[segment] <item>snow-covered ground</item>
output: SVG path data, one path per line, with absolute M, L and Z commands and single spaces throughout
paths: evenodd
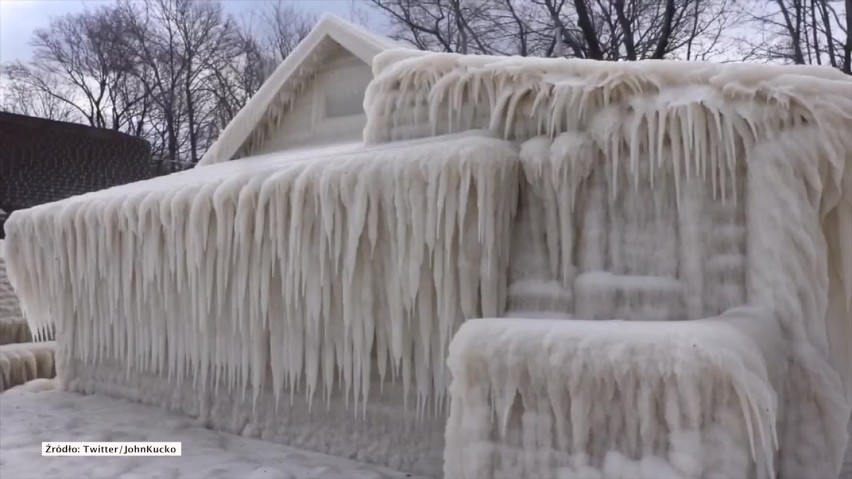
M 397 471 L 271 443 L 213 431 L 194 425 L 193 420 L 161 409 L 102 396 L 88 396 L 53 390 L 53 380 L 36 380 L 0 394 L 0 477 L 5 479 L 20 478 L 32 479 L 41 477 L 54 479 L 69 478 L 242 478 L 249 479 L 272 478 L 403 478 L 412 476 Z M 182 442 L 182 457 L 41 457 L 41 441 L 135 441 Z

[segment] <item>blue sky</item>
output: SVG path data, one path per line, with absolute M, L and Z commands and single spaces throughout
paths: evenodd
M 102 5 L 109 4 L 113 0 L 0 0 L 0 64 L 16 60 L 28 60 L 31 56 L 32 50 L 29 44 L 34 29 L 47 27 L 52 17 L 74 12 L 79 12 Z M 348 19 L 354 3 L 362 10 L 375 15 L 374 11 L 364 4 L 365 0 L 286 0 L 297 8 L 318 14 L 331 13 Z M 252 9 L 257 4 L 272 0 L 221 0 L 226 11 L 238 16 Z

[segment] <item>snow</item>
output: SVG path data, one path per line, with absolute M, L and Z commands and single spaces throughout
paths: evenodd
M 412 476 L 403 473 L 346 459 L 296 449 L 268 442 L 211 431 L 189 418 L 161 409 L 98 395 L 88 396 L 53 390 L 53 380 L 37 380 L 4 392 L 0 397 L 0 478 L 114 478 L 119 479 L 164 477 L 175 478 L 273 478 L 277 479 L 314 478 L 403 478 Z M 41 457 L 41 441 L 174 441 L 182 443 L 182 456 L 176 457 Z

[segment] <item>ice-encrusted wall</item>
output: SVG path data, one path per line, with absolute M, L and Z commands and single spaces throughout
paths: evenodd
M 608 64 L 582 61 L 515 59 L 395 51 L 378 56 L 365 101 L 367 146 L 359 152 L 316 157 L 273 154 L 209 167 L 18 212 L 9 219 L 10 271 L 30 323 L 38 329 L 56 322 L 59 373 L 65 387 L 82 391 L 101 391 L 176 408 L 206 418 L 213 426 L 344 455 L 354 446 L 363 459 L 435 474 L 434 456 L 449 377 L 444 366 L 449 339 L 465 319 L 506 314 L 660 321 L 712 318 L 734 306 L 753 306 L 764 312 L 737 324 L 739 334 L 760 346 L 760 378 L 770 385 L 779 409 L 765 416 L 777 428 L 779 450 L 745 457 L 747 471 L 771 456 L 764 469 L 789 478 L 833 474 L 839 470 L 849 416 L 852 309 L 852 149 L 852 81 L 825 69 L 651 62 Z M 423 435 L 407 434 L 393 427 L 388 411 L 423 419 Z M 601 382 L 640 373 L 640 355 L 622 363 L 631 371 L 601 370 Z M 741 450 L 754 435 L 726 429 Z M 471 427 L 490 426 L 491 415 L 471 417 Z M 648 440 L 657 444 L 671 439 L 662 428 Z M 694 406 L 687 391 L 670 403 Z M 327 440 L 340 425 L 352 436 Z M 434 135 L 480 129 L 457 138 Z M 511 362 L 515 357 L 495 348 L 491 353 Z M 631 415 L 625 401 L 612 414 Z
M 555 175 L 551 189 L 576 191 L 574 169 L 584 172 L 600 157 L 611 177 L 607 191 L 626 196 L 609 196 L 616 204 L 605 213 L 631 217 L 624 208 L 647 208 L 648 201 L 631 201 L 629 187 L 648 197 L 673 198 L 680 218 L 689 217 L 696 197 L 718 198 L 721 206 L 709 205 L 704 214 L 719 216 L 718 246 L 719 264 L 702 266 L 735 275 L 740 246 L 720 243 L 748 241 L 778 232 L 790 241 L 816 247 L 829 260 L 815 262 L 813 271 L 795 271 L 796 261 L 786 261 L 790 275 L 813 274 L 820 278 L 820 294 L 830 297 L 809 314 L 800 315 L 799 322 L 809 340 L 827 354 L 826 327 L 839 342 L 831 346 L 835 366 L 851 379 L 852 335 L 840 332 L 852 328 L 852 254 L 844 246 L 852 228 L 849 129 L 852 112 L 852 83 L 847 76 L 828 68 L 739 64 L 722 65 L 672 62 L 625 62 L 617 63 L 436 54 L 399 50 L 382 53 L 374 63 L 375 79 L 368 88 L 366 103 L 368 118 L 365 141 L 380 142 L 478 128 L 488 128 L 493 134 L 521 141 L 543 135 L 553 138 L 563 133 L 580 133 L 554 142 L 554 155 L 542 150 L 547 146 L 527 144 L 528 156 L 538 150 L 545 183 Z M 779 258 L 802 247 L 766 238 L 766 249 L 755 243 L 751 250 Z M 706 301 L 723 307 L 741 294 L 734 291 L 712 292 L 712 271 L 702 273 L 710 288 Z M 750 199 L 768 204 L 746 220 L 744 206 Z M 746 221 L 757 233 L 742 239 L 736 227 Z M 760 268 L 746 265 L 746 282 L 756 283 Z M 654 211 L 642 210 L 672 224 L 673 215 L 659 212 L 665 200 Z M 672 237 L 654 228 L 657 242 Z M 596 230 L 580 229 L 581 234 L 607 234 Z M 575 154 L 565 156 L 565 148 L 579 148 Z M 791 210 L 780 209 L 777 202 L 796 207 Z M 667 251 L 664 247 L 647 249 L 649 253 Z M 684 238 L 699 232 L 682 231 Z M 739 207 L 725 206 L 739 199 Z M 755 283 L 751 295 L 762 288 Z M 766 282 L 775 287 L 779 278 Z M 625 262 L 608 256 L 607 261 Z M 739 281 L 721 281 L 735 286 Z M 846 384 L 852 394 L 852 380 Z
M 669 320 L 697 319 L 712 316 L 745 302 L 745 224 L 742 163 L 724 185 L 715 188 L 698 175 L 683 180 L 683 193 L 675 193 L 670 162 L 661 162 L 653 172 L 645 162 L 637 172 L 618 167 L 618 158 L 606 157 L 589 135 L 575 131 L 563 133 L 552 140 L 542 135 L 521 144 L 520 153 L 525 179 L 518 222 L 524 226 L 515 230 L 515 248 L 510 275 L 510 309 L 517 311 L 546 311 L 561 312 L 588 319 Z
M 829 364 L 832 350 L 826 342 L 826 325 L 843 326 L 848 317 L 842 311 L 816 322 L 811 315 L 826 307 L 828 290 L 817 291 L 811 278 L 820 278 L 819 267 L 826 268 L 821 226 L 810 222 L 819 217 L 816 205 L 805 206 L 789 192 L 799 180 L 790 176 L 779 181 L 761 170 L 736 162 L 725 184 L 715 185 L 700 168 L 692 178 L 682 178 L 681 192 L 676 192 L 671 162 L 662 161 L 653 172 L 646 166 L 635 172 L 631 166 L 618 170 L 616 157 L 609 157 L 585 133 L 567 132 L 554 138 L 538 137 L 523 143 L 520 149 L 524 176 L 510 272 L 510 315 L 521 317 L 546 311 L 579 319 L 663 321 L 711 318 L 735 306 L 748 304 L 775 309 L 775 316 L 749 317 L 747 336 L 772 337 L 778 327 L 794 352 L 788 357 L 784 348 L 769 348 L 765 356 L 779 401 L 779 456 L 764 470 L 727 464 L 720 473 L 726 477 L 771 477 L 775 468 L 782 477 L 831 477 L 837 473 L 847 439 L 842 425 L 849 421 L 849 405 L 840 380 Z M 663 361 L 633 344 L 606 350 L 605 345 L 590 346 L 592 333 L 607 335 L 605 331 L 586 331 L 587 339 L 572 358 L 574 373 L 592 367 L 601 386 L 618 396 L 638 394 L 653 381 L 653 372 L 625 367 L 631 361 Z M 790 238 L 810 248 L 808 255 L 796 255 L 792 246 L 785 259 L 780 253 L 767 259 L 757 248 L 770 241 L 765 230 L 751 236 L 746 232 L 769 227 L 776 238 Z M 662 466 L 684 478 L 715 473 L 714 464 L 686 463 L 673 458 Z M 599 454 L 591 465 L 605 477 L 620 477 L 616 470 L 639 471 L 640 463 L 629 462 L 642 456 L 629 456 L 618 467 Z M 546 415 L 534 401 L 557 401 L 551 393 L 533 400 L 522 382 L 517 386 L 528 414 L 544 414 L 541 420 L 549 423 L 560 418 Z M 581 389 L 570 389 L 585 376 L 557 379 L 545 372 L 548 362 L 531 362 L 529 370 L 537 369 L 549 381 L 569 385 L 571 401 L 580 401 Z M 683 397 L 700 398 L 704 409 L 719 399 L 672 378 Z M 595 350 L 621 364 L 611 370 L 581 358 L 581 351 Z M 699 419 L 695 426 L 709 435 L 697 443 L 705 456 L 717 450 L 708 424 Z M 506 456 L 492 464 L 507 473 L 529 470 Z M 648 383 L 632 393 L 624 389 L 630 380 L 625 371 L 643 376 Z M 587 412 L 572 410 L 568 427 L 584 427 L 574 422 L 580 413 L 594 417 L 592 402 L 586 402 Z M 787 204 L 798 215 L 779 218 L 773 211 L 774 204 Z M 664 363 L 686 375 L 696 362 L 682 356 L 683 364 Z M 634 414 L 629 404 L 608 408 L 613 418 Z M 507 384 L 496 383 L 492 401 L 505 400 Z M 518 422 L 516 434 L 534 434 L 530 424 Z M 590 446 L 613 439 L 590 432 Z M 787 301 L 797 289 L 805 295 L 802 303 Z M 768 195 L 744 188 L 745 183 L 774 192 Z M 566 453 L 592 454 L 595 449 L 579 450 L 556 448 Z M 496 361 L 513 348 L 507 345 L 491 359 Z M 536 443 L 525 440 L 516 444 L 522 451 Z M 834 359 L 843 373 L 843 349 Z M 662 470 L 651 466 L 646 477 L 655 477 Z M 480 477 L 486 469 L 473 469 L 468 477 Z M 785 268 L 799 271 L 782 281 Z M 806 153 L 807 162 L 816 165 L 820 160 Z M 615 334 L 624 327 L 615 326 L 607 334 Z M 771 220 L 749 220 L 766 214 Z M 656 329 L 649 323 L 644 324 L 650 334 Z M 660 437 L 645 445 L 653 449 Z M 659 396 L 659 401 L 672 401 L 670 396 Z M 747 441 L 740 443 L 741 451 L 747 450 Z M 737 421 L 749 421 L 747 413 Z M 806 140 L 790 133 L 797 142 Z M 457 371 L 467 366 L 458 362 Z M 454 475 L 463 469 L 450 469 Z
M 788 346 L 765 357 L 779 402 L 780 445 L 777 470 L 781 477 L 832 476 L 840 470 L 852 392 L 852 222 L 852 81 L 838 72 L 823 68 L 630 62 L 612 63 L 395 52 L 377 57 L 367 97 L 368 124 L 364 138 L 372 143 L 478 128 L 520 142 L 524 176 L 510 278 L 510 306 L 518 317 L 550 309 L 555 316 L 594 319 L 670 320 L 710 317 L 742 303 L 768 309 L 772 318 L 755 324 L 749 335 L 766 336 L 777 326 Z
M 463 319 L 501 314 L 505 305 L 508 238 L 517 198 L 517 151 L 507 142 L 474 134 L 458 138 L 385 145 L 350 154 L 321 157 L 276 154 L 220 164 L 39 206 L 10 217 L 7 247 L 11 277 L 31 326 L 39 332 L 56 323 L 58 372 L 62 387 L 85 392 L 99 391 L 180 409 L 209 419 L 211 425 L 347 456 L 357 444 L 360 458 L 421 472 L 440 471 L 440 432 L 409 442 L 398 416 L 408 410 L 413 418 L 444 412 L 448 378 L 444 364 L 449 341 Z M 368 413 L 368 403 L 376 405 L 367 428 L 360 418 Z M 354 430 L 338 441 L 329 438 L 347 428 Z M 425 465 L 422 456 L 439 458 Z
M 370 373 L 401 379 L 406 389 L 415 390 L 418 410 L 430 397 L 439 402 L 447 381 L 441 362 L 452 334 L 464 318 L 499 314 L 505 306 L 507 243 L 493 240 L 507 236 L 515 206 L 516 152 L 499 140 L 471 137 L 423 144 L 392 145 L 358 154 L 277 162 L 242 161 L 107 190 L 33 208 L 25 215 L 12 215 L 7 250 L 12 278 L 31 326 L 41 332 L 54 322 L 63 348 L 58 361 L 121 359 L 131 371 L 150 372 L 204 388 L 222 383 L 259 394 L 263 387 L 278 395 L 298 387 L 310 399 L 321 392 L 326 398 L 338 378 L 357 408 L 363 406 L 370 393 Z M 272 384 L 263 384 L 270 363 Z

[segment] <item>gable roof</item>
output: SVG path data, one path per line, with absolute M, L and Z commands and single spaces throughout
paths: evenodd
M 385 50 L 402 47 L 399 43 L 332 15 L 324 15 L 312 30 L 281 63 L 252 97 L 230 122 L 200 160 L 198 165 L 206 165 L 230 160 L 250 138 L 258 127 L 262 127 L 265 119 L 277 120 L 281 116 L 283 108 L 289 104 L 330 51 L 327 47 L 329 39 L 371 66 L 373 57 Z

